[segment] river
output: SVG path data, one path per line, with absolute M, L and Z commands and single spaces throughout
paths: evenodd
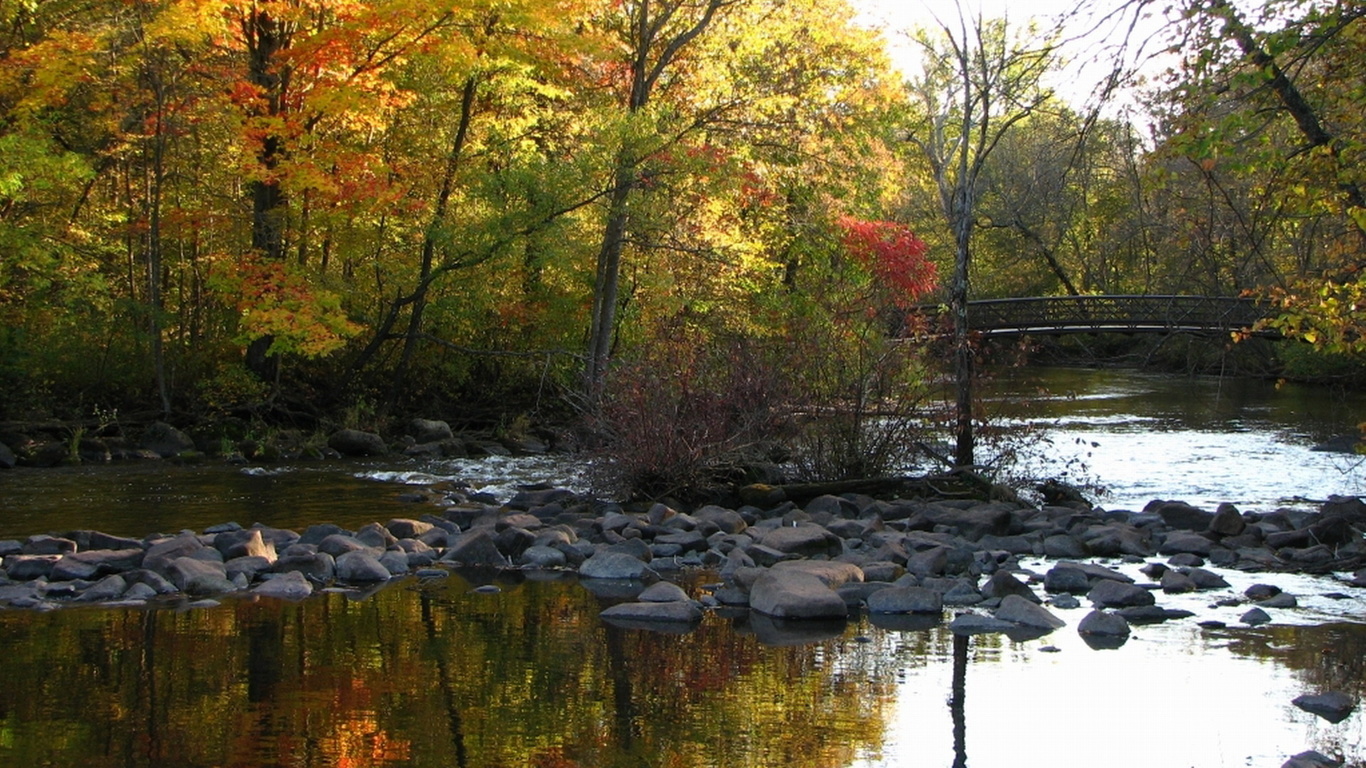
M 0 609 L 0 670 L 7 692 L 0 702 L 0 762 L 18 766 L 750 766 L 888 768 L 895 766 L 1275 766 L 1309 748 L 1363 765 L 1366 743 L 1360 711 L 1335 725 L 1290 705 L 1297 695 L 1338 689 L 1360 698 L 1366 691 L 1366 592 L 1327 578 L 1226 573 L 1231 589 L 1159 601 L 1197 613 L 1193 619 L 1141 627 L 1118 649 L 1093 650 L 1074 629 L 1085 610 L 1056 610 L 1069 626 L 1037 640 L 978 635 L 958 658 L 945 627 L 861 616 L 844 625 L 782 626 L 760 618 L 712 613 L 691 633 L 675 634 L 614 627 L 597 616 L 609 602 L 570 578 L 462 573 L 438 581 L 403 580 L 374 592 L 330 592 L 297 604 L 229 598 L 217 607 L 170 610 L 72 608 L 46 613 Z M 1361 401 L 1314 388 L 1103 371 L 1044 370 L 1002 381 L 987 399 L 1029 424 L 1041 471 L 1106 486 L 1105 506 L 1134 508 L 1156 497 L 1267 508 L 1359 489 L 1352 458 L 1308 450 L 1360 421 Z M 422 504 L 401 500 L 408 483 L 450 478 L 503 495 L 518 482 L 577 482 L 573 465 L 543 459 L 472 462 L 325 464 L 284 467 L 130 466 L 0 472 L 0 537 L 89 526 L 127 535 L 203 527 L 229 520 L 296 527 L 329 520 L 347 526 L 424 512 Z M 1238 623 L 1244 607 L 1215 604 L 1257 581 L 1272 582 L 1299 596 L 1299 608 L 1276 611 L 1273 624 L 1253 629 Z M 709 576 L 679 576 L 690 590 Z

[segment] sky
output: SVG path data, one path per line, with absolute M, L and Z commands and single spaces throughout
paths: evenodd
M 1078 0 L 946 0 L 849 0 L 858 13 L 858 22 L 882 30 L 894 60 L 904 73 L 916 71 L 918 50 L 908 39 L 907 32 L 915 27 L 938 27 L 937 19 L 951 26 L 955 25 L 960 11 L 989 18 L 1006 17 L 1012 27 L 1023 27 L 1033 19 L 1043 30 L 1057 26 L 1058 20 L 1078 8 Z M 1105 18 L 1125 5 L 1122 0 L 1086 0 L 1084 9 L 1065 24 L 1063 52 L 1072 64 L 1051 84 L 1077 107 L 1085 104 L 1095 88 L 1113 68 L 1114 51 L 1130 18 Z M 1125 62 L 1129 67 L 1161 46 L 1148 39 L 1161 29 L 1161 19 L 1146 18 L 1138 22 L 1132 41 L 1147 41 L 1143 47 L 1131 48 Z M 1143 66 L 1144 73 L 1155 74 L 1171 62 L 1160 58 Z

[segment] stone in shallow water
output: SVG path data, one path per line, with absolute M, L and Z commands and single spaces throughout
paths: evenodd
M 893 587 L 876 591 L 867 597 L 868 610 L 873 613 L 894 614 L 916 613 L 935 614 L 942 612 L 943 600 L 938 592 L 920 587 Z
M 387 581 L 392 575 L 388 569 L 372 554 L 368 551 L 351 551 L 336 558 L 336 578 L 340 581 L 355 584 L 366 584 Z
M 1128 607 L 1154 604 L 1155 600 L 1150 591 L 1136 585 L 1109 580 L 1102 580 L 1097 583 L 1091 591 L 1087 593 L 1087 598 L 1098 607 Z
M 314 589 L 302 572 L 296 571 L 291 571 L 286 573 L 279 574 L 272 578 L 259 584 L 253 591 L 256 595 L 286 600 L 301 600 L 310 596 Z
M 798 570 L 784 573 L 766 572 L 757 578 L 750 591 L 750 606 L 752 610 L 775 618 L 794 619 L 805 619 L 848 618 L 848 609 L 843 599 L 823 580 L 815 575 Z
M 692 600 L 657 602 L 642 601 L 618 604 L 602 611 L 600 615 L 605 619 L 612 619 L 648 622 L 692 622 L 701 621 L 702 611 Z
M 1016 624 L 992 617 L 977 614 L 965 613 L 955 617 L 949 625 L 950 631 L 957 635 L 992 634 L 1009 632 L 1018 628 Z
M 1334 691 L 1321 694 L 1308 694 L 1297 697 L 1291 702 L 1297 707 L 1334 723 L 1340 722 L 1348 717 L 1355 707 L 1355 700 L 1346 694 Z
M 1127 620 L 1118 614 L 1099 610 L 1094 610 L 1081 620 L 1078 626 L 1078 632 L 1083 635 L 1093 635 L 1107 637 L 1127 637 L 1131 631 Z
M 1256 626 L 1271 622 L 1271 616 L 1265 611 L 1260 608 L 1254 608 L 1244 613 L 1240 618 L 1240 621 L 1251 626 Z
M 688 594 L 678 585 L 671 582 L 661 581 L 646 588 L 636 599 L 640 602 L 680 602 L 689 600 Z
M 1016 595 L 1008 595 L 1001 600 L 1001 604 L 994 613 L 996 618 L 1022 626 L 1043 629 L 1052 630 L 1065 626 L 1065 622 L 1041 606 Z
M 1312 749 L 1295 755 L 1285 762 L 1281 768 L 1337 768 L 1343 764 L 1341 760 L 1335 760 Z
M 599 551 L 581 564 L 578 570 L 580 577 L 596 579 L 639 579 L 651 572 L 646 563 L 630 555 L 621 552 Z

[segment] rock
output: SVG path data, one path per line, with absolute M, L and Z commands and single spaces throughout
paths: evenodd
M 1082 569 L 1069 563 L 1059 563 L 1045 573 L 1044 587 L 1047 592 L 1056 593 L 1084 594 L 1090 591 L 1091 587 L 1090 580 Z
M 406 574 L 410 571 L 409 554 L 399 549 L 390 549 L 382 553 L 377 559 L 380 565 L 392 576 L 397 576 Z M 423 563 L 429 564 L 430 560 Z
M 1175 619 L 1188 618 L 1194 615 L 1192 611 L 1177 609 L 1169 609 L 1154 605 L 1138 606 L 1119 609 L 1115 612 L 1132 624 L 1158 623 Z
M 510 562 L 499 548 L 493 536 L 484 527 L 462 535 L 445 553 L 440 559 L 444 562 L 456 563 L 469 566 L 506 567 Z
M 1167 594 L 1180 594 L 1198 591 L 1199 588 L 1193 580 L 1186 575 L 1174 570 L 1168 570 L 1162 576 L 1160 582 L 1161 589 Z
M 619 552 L 599 551 L 582 563 L 577 570 L 582 578 L 599 579 L 616 579 L 623 580 L 640 579 L 652 573 L 646 563 L 628 554 Z
M 1230 586 L 1228 582 L 1221 576 L 1211 571 L 1198 567 L 1184 570 L 1183 574 L 1193 582 L 1199 590 L 1224 589 Z
M 1240 617 L 1240 621 L 1251 626 L 1256 626 L 1272 622 L 1271 616 L 1267 612 L 1260 608 L 1253 608 L 1246 612 Z
M 115 600 L 123 596 L 128 588 L 128 583 L 121 575 L 113 574 L 105 577 L 88 588 L 76 599 L 81 602 L 102 602 Z
M 1092 610 L 1078 625 L 1079 634 L 1114 638 L 1123 637 L 1127 638 L 1130 632 L 1128 621 L 1118 614 L 1099 610 Z
M 387 581 L 392 575 L 388 569 L 369 550 L 356 550 L 337 556 L 335 562 L 335 574 L 338 581 L 354 584 L 369 584 Z
M 647 622 L 693 623 L 701 620 L 703 615 L 701 608 L 692 600 L 658 602 L 646 601 L 619 603 L 600 612 L 602 619 L 633 622 Z
M 969 635 L 1003 633 L 1010 632 L 1017 629 L 1017 625 L 997 618 L 970 613 L 965 613 L 957 616 L 949 623 L 949 630 L 956 635 Z
M 275 576 L 262 582 L 252 590 L 253 594 L 278 599 L 295 601 L 305 599 L 313 593 L 313 586 L 301 571 L 290 571 Z
M 937 576 L 943 574 L 948 562 L 948 551 L 946 547 L 939 546 L 917 552 L 909 556 L 906 563 L 906 572 L 918 577 Z
M 22 554 L 31 555 L 63 555 L 77 551 L 76 541 L 63 537 L 56 537 L 48 535 L 35 535 L 24 542 L 22 549 Z
M 195 446 L 193 440 L 184 433 L 164 422 L 158 421 L 149 426 L 144 432 L 139 442 L 139 447 L 150 451 L 163 458 L 172 458 L 186 452 L 194 450 Z
M 1155 604 L 1155 600 L 1151 592 L 1139 586 L 1110 580 L 1101 580 L 1087 593 L 1087 599 L 1100 608 L 1139 606 Z
M 13 469 L 17 464 L 17 457 L 9 446 L 0 441 L 0 469 Z
M 156 541 L 147 550 L 142 564 L 143 568 L 165 575 L 167 567 L 175 560 L 187 556 L 204 548 L 204 544 L 195 535 L 186 534 Z
M 432 523 L 417 520 L 402 518 L 388 520 L 384 527 L 396 539 L 418 539 L 436 528 Z
M 1017 595 L 1012 594 L 1003 598 L 1000 605 L 994 613 L 995 618 L 1025 627 L 1053 630 L 1065 626 L 1065 622 L 1041 606 Z
M 332 581 L 335 576 L 335 561 L 333 557 L 325 553 L 318 552 L 310 554 L 286 555 L 281 557 L 269 568 L 272 573 L 280 573 L 299 572 L 312 582 L 322 584 Z
M 547 569 L 562 568 L 568 566 L 568 558 L 564 552 L 554 547 L 539 545 L 534 545 L 524 550 L 517 558 L 517 566 L 533 569 Z
M 1213 545 L 1209 539 L 1198 533 L 1181 530 L 1169 533 L 1158 549 L 1159 553 L 1165 555 L 1190 554 L 1205 557 L 1210 555 Z
M 49 576 L 58 562 L 62 559 L 61 555 L 20 555 L 6 556 L 3 561 L 4 569 L 9 578 L 22 581 L 26 581 Z
M 798 570 L 783 573 L 769 570 L 759 576 L 750 589 L 750 606 L 752 610 L 772 617 L 784 619 L 818 619 L 847 618 L 848 610 L 842 598 L 818 576 Z
M 1283 764 L 1281 768 L 1338 768 L 1343 765 L 1343 761 L 1332 759 L 1314 750 L 1310 750 L 1294 755 Z
M 373 522 L 359 528 L 354 535 L 355 539 L 370 548 L 381 550 L 396 546 L 397 538 L 390 533 L 385 527 Z
M 802 523 L 795 526 L 786 526 L 773 529 L 764 534 L 759 542 L 764 546 L 782 553 L 810 557 L 820 555 L 835 557 L 843 552 L 843 542 L 822 526 L 810 523 Z
M 776 564 L 770 569 L 776 573 L 785 574 L 799 572 L 814 576 L 820 579 L 828 586 L 833 589 L 847 583 L 863 581 L 864 577 L 862 570 L 857 566 L 851 563 L 835 561 L 822 561 L 792 560 Z
M 236 580 L 239 574 L 245 578 L 248 583 L 255 580 L 261 574 L 269 570 L 275 560 L 260 556 L 244 556 L 229 560 L 224 563 L 226 576 L 231 580 Z
M 693 515 L 698 521 L 711 523 L 715 525 L 723 532 L 730 534 L 739 534 L 749 526 L 741 515 L 736 511 L 713 505 L 709 505 L 696 510 Z
M 1208 529 L 1214 515 L 1184 502 L 1174 501 L 1161 503 L 1151 510 L 1157 514 L 1169 528 L 1190 531 L 1203 531 Z
M 1244 595 L 1249 599 L 1255 602 L 1259 602 L 1280 594 L 1282 589 L 1274 585 L 1257 583 L 1250 586 L 1244 590 Z
M 535 543 L 536 535 L 527 529 L 514 526 L 505 527 L 495 535 L 494 540 L 499 551 L 511 561 L 515 560 L 520 554 Z
M 1235 506 L 1227 503 L 1219 505 L 1208 527 L 1208 531 L 1222 537 L 1240 535 L 1246 527 L 1246 521 Z
M 240 557 L 262 557 L 272 561 L 277 557 L 274 543 L 265 541 L 260 529 L 247 530 L 219 533 L 214 537 L 213 545 L 223 556 L 225 561 Z
M 1355 708 L 1355 700 L 1346 694 L 1339 692 L 1329 692 L 1315 695 L 1308 694 L 1300 696 L 1292 700 L 1292 704 L 1305 711 L 1316 715 L 1333 723 L 1338 723 L 1346 719 Z
M 1270 608 L 1293 608 L 1298 606 L 1296 597 L 1288 593 L 1283 592 L 1259 602 L 1259 605 Z
M 223 563 L 204 560 L 189 556 L 183 556 L 169 563 L 166 569 L 166 576 L 174 586 L 181 591 L 194 596 L 203 596 L 235 591 L 238 586 L 227 578 Z
M 406 425 L 405 434 L 410 435 L 417 444 L 436 443 L 453 439 L 454 435 L 448 423 L 444 421 L 414 418 Z
M 886 614 L 915 613 L 937 614 L 942 613 L 943 601 L 940 593 L 920 587 L 892 587 L 876 591 L 867 597 L 867 607 L 870 612 Z
M 989 578 L 980 590 L 982 595 L 986 598 L 1003 598 L 1008 595 L 1014 594 L 1036 603 L 1042 602 L 1030 587 L 1005 570 L 998 570 Z
M 1074 536 L 1058 534 L 1045 537 L 1043 541 L 1044 555 L 1050 558 L 1085 558 L 1091 553 L 1084 543 Z
M 678 585 L 668 581 L 659 581 L 644 590 L 636 597 L 638 602 L 667 602 L 686 601 L 690 600 L 687 592 Z
M 336 558 L 348 553 L 358 551 L 369 551 L 371 547 L 349 534 L 340 533 L 329 535 L 317 544 L 317 551 L 328 554 Z
M 388 454 L 388 449 L 382 437 L 376 434 L 353 429 L 342 429 L 328 437 L 328 446 L 344 456 L 382 456 Z

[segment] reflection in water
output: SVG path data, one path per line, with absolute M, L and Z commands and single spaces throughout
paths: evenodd
M 1092 652 L 1072 628 L 1022 643 L 995 636 L 955 637 L 943 625 L 885 630 L 862 618 L 802 636 L 755 621 L 709 617 L 690 635 L 608 627 L 596 617 L 606 602 L 571 581 L 501 580 L 497 595 L 472 592 L 479 579 L 454 576 L 431 584 L 408 580 L 360 600 L 334 592 L 300 603 L 229 601 L 219 608 L 188 611 L 70 609 L 52 613 L 0 612 L 0 671 L 10 692 L 0 704 L 0 760 L 7 765 L 169 766 L 631 766 L 816 768 L 967 765 L 967 726 L 973 723 L 973 768 L 1076 764 L 1120 745 L 1094 723 L 1097 717 L 1141 717 L 1203 701 L 1199 716 L 1163 719 L 1161 737 L 1129 745 L 1109 756 L 1109 766 L 1277 764 L 1308 747 L 1359 759 L 1363 753 L 1361 715 L 1331 726 L 1288 706 L 1296 694 L 1332 689 L 1362 696 L 1366 627 L 1348 625 L 1203 632 L 1190 624 L 1139 628 L 1123 650 Z M 1043 643 L 1060 647 L 1060 653 L 1039 653 Z
M 953 768 L 965 768 L 967 763 L 966 750 L 966 720 L 965 711 L 966 679 L 969 640 L 969 636 L 955 634 L 953 638 L 953 659 L 952 688 L 950 702 L 951 715 L 953 724 L 953 743 L 954 757 Z

